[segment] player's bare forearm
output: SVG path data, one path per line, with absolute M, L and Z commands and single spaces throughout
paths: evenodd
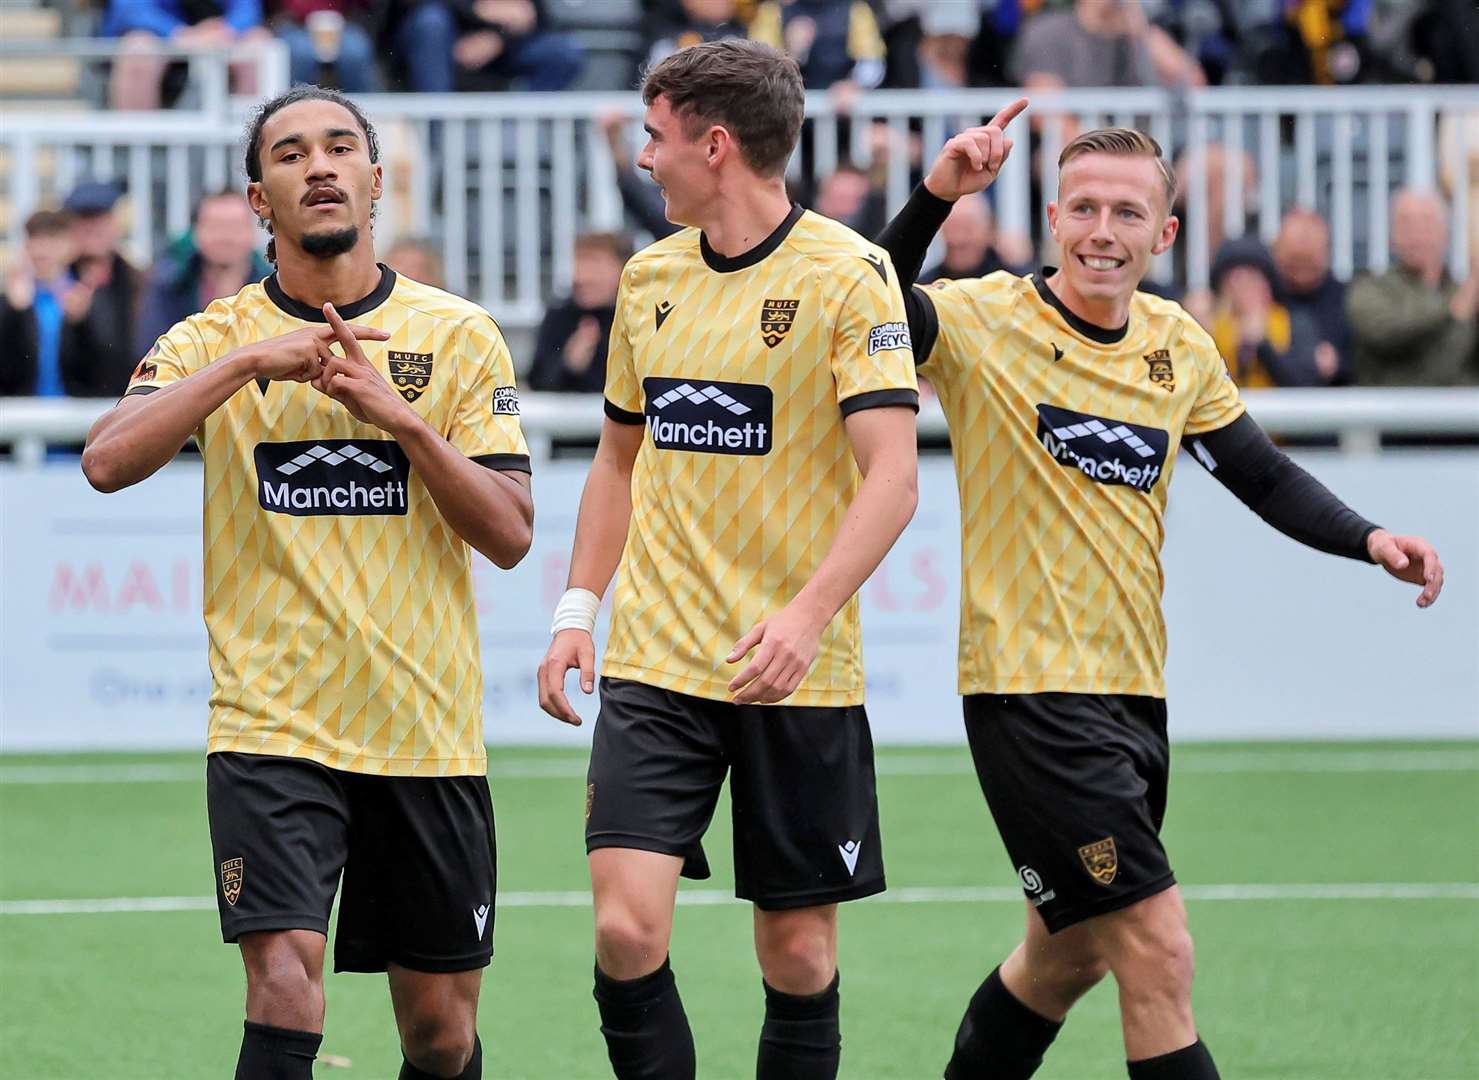
M 447 523 L 464 541 L 502 569 L 511 569 L 522 560 L 532 543 L 533 505 L 528 475 L 490 469 L 468 458 L 413 413 L 414 420 L 392 432 Z
M 615 572 L 625 545 L 632 510 L 631 487 L 633 466 L 645 432 L 644 426 L 620 424 L 608 418 L 604 423 L 601 438 L 582 494 L 573 547 L 567 587 L 588 589 L 597 596 L 603 596 Z
M 915 414 L 911 408 L 893 407 L 861 411 L 846 418 L 845 424 L 863 479 L 827 554 L 793 602 L 816 613 L 819 629 L 827 624 L 874 571 L 910 521 L 917 507 L 917 440 Z
M 244 350 L 238 350 L 186 377 L 152 393 L 127 396 L 95 422 L 87 435 L 81 466 L 91 485 L 101 492 L 114 492 L 144 480 L 170 461 L 209 415 L 256 376 L 251 357 Z

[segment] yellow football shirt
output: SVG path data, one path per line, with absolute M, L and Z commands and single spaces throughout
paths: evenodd
M 737 668 L 724 659 L 740 636 L 793 599 L 819 566 L 859 485 L 859 473 L 844 430 L 844 415 L 882 405 L 917 407 L 917 385 L 902 295 L 887 254 L 846 227 L 797 207 L 769 238 L 744 255 L 728 259 L 713 252 L 697 229 L 682 230 L 637 254 L 624 269 L 609 347 L 606 392 L 608 417 L 647 428 L 633 471 L 631 522 L 616 581 L 603 674 L 723 701 Z M 854 596 L 824 630 L 815 664 L 785 705 L 836 706 L 862 703 L 864 693 L 857 602 Z
M 354 772 L 409 776 L 478 775 L 487 771 L 482 734 L 482 679 L 468 547 L 446 522 L 395 440 L 308 385 L 279 381 L 249 383 L 207 418 L 196 434 L 203 455 L 205 612 L 213 685 L 207 750 L 287 755 Z M 371 295 L 340 310 L 345 319 L 387 330 L 390 340 L 361 342 L 367 356 L 426 420 L 458 450 L 493 469 L 529 471 L 512 364 L 498 326 L 476 305 L 382 269 L 381 284 Z M 134 374 L 128 394 L 149 393 L 199 370 L 239 347 L 324 321 L 321 313 L 284 295 L 274 275 L 176 325 L 156 343 Z
M 939 282 L 919 290 L 939 329 L 920 371 L 937 390 L 950 430 L 961 506 L 962 582 L 958 683 L 962 694 L 1064 692 L 1164 696 L 1165 625 L 1162 611 L 1164 512 L 1175 457 L 1182 438 L 1222 428 L 1243 413 L 1242 403 L 1210 336 L 1177 304 L 1136 292 L 1126 328 L 1109 332 L 1072 316 L 1037 275 L 1025 278 L 1000 271 L 983 278 Z

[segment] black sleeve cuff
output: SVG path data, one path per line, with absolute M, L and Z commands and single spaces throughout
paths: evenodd
M 473 456 L 469 459 L 479 465 L 497 471 L 513 471 L 533 474 L 529 456 L 525 454 L 506 454 L 489 454 Z
M 844 417 L 869 409 L 884 407 L 904 406 L 918 413 L 919 405 L 919 396 L 916 390 L 899 388 L 865 392 L 842 400 L 839 407 Z
M 633 412 L 622 409 L 614 404 L 608 399 L 603 399 L 605 415 L 615 422 L 628 425 L 641 425 L 645 423 L 645 418 L 642 412 Z
M 927 364 L 939 335 L 939 320 L 937 311 L 927 289 L 912 285 L 905 297 L 910 316 L 910 329 L 916 368 Z

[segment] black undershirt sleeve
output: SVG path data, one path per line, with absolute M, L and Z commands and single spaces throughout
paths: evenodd
M 1245 413 L 1225 427 L 1186 439 L 1191 454 L 1221 483 L 1268 524 L 1298 542 L 1327 553 L 1370 563 L 1366 540 L 1378 526 L 1363 518 L 1277 448 L 1253 419 Z
M 887 251 L 897 273 L 903 294 L 917 366 L 925 363 L 933 346 L 938 329 L 933 306 L 923 292 L 914 286 L 931 242 L 953 207 L 953 202 L 936 197 L 921 184 L 916 187 L 905 205 L 876 238 L 876 242 Z

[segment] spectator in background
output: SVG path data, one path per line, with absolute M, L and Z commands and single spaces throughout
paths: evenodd
M 1188 149 L 1176 159 L 1174 171 L 1177 185 L 1174 209 L 1181 222 L 1179 241 L 1171 250 L 1174 281 L 1184 286 L 1188 279 L 1187 261 L 1191 250 L 1189 239 L 1195 229 L 1205 228 L 1207 240 L 1205 250 L 1215 257 L 1228 239 L 1229 223 L 1226 217 L 1226 191 L 1234 170 L 1240 170 L 1243 213 L 1243 235 L 1257 235 L 1259 223 L 1256 200 L 1258 178 L 1253 158 L 1246 153 L 1232 153 L 1220 144 L 1210 143 L 1200 154 Z M 1203 326 L 1210 326 L 1211 296 L 1204 288 L 1186 293 L 1183 304 Z M 1194 176 L 1198 171 L 1204 176 L 1207 196 L 1201 215 L 1193 214 L 1189 205 Z
M 681 0 L 674 11 L 671 5 L 666 11 L 658 9 L 648 16 L 648 33 L 647 66 L 653 66 L 678 50 L 700 42 L 747 36 L 747 30 L 738 13 L 738 0 Z
M 69 269 L 73 254 L 70 217 L 64 212 L 41 210 L 30 215 L 24 223 L 25 242 L 8 274 L 0 307 L 0 395 L 53 397 L 62 395 L 91 396 L 105 392 L 97 384 L 87 363 L 88 353 L 78 342 L 78 324 L 65 316 L 77 284 Z
M 420 237 L 401 237 L 383 255 L 381 261 L 398 274 L 420 283 L 440 289 L 446 290 L 443 260 L 440 247 L 432 239 Z
M 246 285 L 268 276 L 272 270 L 258 249 L 258 221 L 242 193 L 230 190 L 204 196 L 194 207 L 191 230 L 172 245 L 171 250 L 155 264 L 149 276 L 137 321 L 133 356 L 141 357 L 176 323 L 202 310 L 214 300 L 235 295 Z
M 1475 356 L 1479 337 L 1475 314 L 1479 311 L 1479 253 L 1472 253 L 1469 275 L 1461 284 L 1452 280 L 1444 263 L 1449 241 L 1447 210 L 1436 194 L 1406 189 L 1394 195 L 1391 207 L 1393 265 L 1383 274 L 1358 278 L 1347 291 L 1347 312 L 1353 335 L 1356 378 L 1363 385 L 1446 386 L 1479 382 L 1479 360 Z
M 428 93 L 449 93 L 454 90 L 455 74 L 453 51 L 457 33 L 457 20 L 452 0 L 369 0 L 371 14 L 367 26 L 380 53 L 387 61 L 381 74 L 397 85 L 413 92 Z
M 749 26 L 749 37 L 782 50 L 798 62 L 806 89 L 829 89 L 838 100 L 839 111 L 848 111 L 858 92 L 878 87 L 885 73 L 885 45 L 873 10 L 865 0 L 759 0 Z
M 1162 29 L 1149 23 L 1139 0 L 1076 0 L 1071 11 L 1041 10 L 1027 21 L 1018 38 L 1012 67 L 1023 88 L 1029 92 L 1074 87 L 1147 86 L 1159 83 L 1169 86 L 1204 86 L 1206 81 L 1199 65 Z
M 158 42 L 218 50 L 269 39 L 271 34 L 263 27 L 261 0 L 109 0 L 101 25 L 101 36 L 118 38 L 124 52 L 114 61 L 109 89 L 110 106 L 115 109 L 152 110 L 161 107 L 162 88 L 170 60 L 158 52 Z M 255 94 L 255 65 L 248 61 L 231 65 L 231 84 L 236 93 Z
M 601 393 L 604 387 L 607 350 L 622 269 L 633 251 L 626 238 L 616 233 L 586 233 L 576 238 L 571 297 L 548 308 L 537 335 L 534 359 L 527 379 L 530 389 L 542 391 Z
M 1330 238 L 1327 223 L 1316 211 L 1295 208 L 1283 217 L 1271 252 L 1278 275 L 1276 298 L 1294 315 L 1307 317 L 1316 327 L 1321 341 L 1316 350 L 1332 349 L 1337 361 L 1333 384 L 1348 385 L 1353 377 L 1350 328 L 1346 316 L 1346 286 L 1330 273 Z
M 579 75 L 584 64 L 584 53 L 573 36 L 541 30 L 544 17 L 538 0 L 455 0 L 460 32 L 452 53 L 459 69 L 459 86 L 471 90 L 503 89 L 516 79 L 520 88 L 531 91 L 556 91 L 566 89 Z
M 958 198 L 940 230 L 940 237 L 944 245 L 944 256 L 940 263 L 925 270 L 918 279 L 921 285 L 938 280 L 982 277 L 999 270 L 1007 270 L 1018 275 L 1030 272 L 1023 264 L 1030 255 L 1030 243 L 1023 238 L 1016 246 L 1009 262 L 997 248 L 994 215 L 984 192 Z
M 846 225 L 864 236 L 871 236 L 880 231 L 886 222 L 886 200 L 884 191 L 876 185 L 869 173 L 847 161 L 842 161 L 833 173 L 818 184 L 812 207 L 817 213 Z
M 375 42 L 381 8 L 367 0 L 277 0 L 272 28 L 289 49 L 291 82 L 333 86 L 348 93 L 373 93 L 384 89 L 377 63 Z
M 1364 80 L 1369 54 L 1368 33 L 1372 10 L 1371 0 L 1284 0 L 1276 6 L 1273 18 L 1254 28 L 1249 45 L 1254 82 L 1265 85 L 1298 84 L 1349 84 Z
M 143 288 L 143 276 L 119 251 L 121 233 L 115 211 L 120 190 L 113 184 L 91 181 L 80 184 L 68 195 L 63 208 L 70 213 L 74 260 L 71 271 L 78 284 L 70 299 L 75 308 L 67 317 L 83 323 L 90 349 L 97 353 L 93 360 L 106 379 L 117 379 L 120 395 L 127 377 L 137 362 L 134 331 L 135 317 Z
M 613 162 L 619 194 L 628 217 L 644 232 L 656 239 L 660 239 L 677 231 L 679 227 L 667 220 L 665 199 L 652 179 L 635 167 L 635 153 L 626 140 L 627 120 L 621 112 L 607 112 L 595 120 L 604 136 Z
M 1214 299 L 1211 333 L 1234 381 L 1242 388 L 1313 386 L 1329 384 L 1338 371 L 1338 358 L 1328 342 L 1322 342 L 1316 325 L 1307 315 L 1292 312 L 1275 300 L 1276 271 L 1272 259 L 1262 245 L 1247 237 L 1224 244 L 1212 267 Z

